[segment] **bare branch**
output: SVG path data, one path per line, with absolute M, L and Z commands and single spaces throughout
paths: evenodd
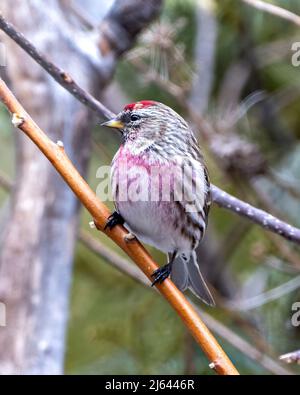
M 231 195 L 217 187 L 213 185 L 212 188 L 213 201 L 219 206 L 227 209 L 234 212 L 239 215 L 244 217 L 268 230 L 278 234 L 290 241 L 300 244 L 300 229 L 290 225 L 283 221 L 282 221 L 268 213 L 249 204 Z
M 292 264 L 291 269 L 291 270 L 298 272 L 300 268 L 300 258 L 299 253 L 286 243 L 281 238 L 276 235 L 272 233 L 268 233 L 267 236 L 269 239 L 277 249 L 282 258 Z
M 278 375 L 290 375 L 294 373 L 282 367 L 279 363 L 263 352 L 256 348 L 234 332 L 218 320 L 214 318 L 209 314 L 201 311 L 201 315 L 205 322 L 212 331 L 233 346 L 242 353 L 262 366 L 267 370 Z M 79 238 L 83 244 L 97 255 L 105 259 L 111 265 L 132 278 L 139 283 L 147 287 L 148 289 L 149 283 L 146 278 L 141 276 L 139 270 L 130 263 L 127 259 L 123 258 L 118 254 L 112 251 L 99 240 L 95 238 L 86 232 L 80 231 Z M 196 310 L 200 311 L 198 307 L 194 306 Z
M 37 49 L 31 42 L 26 39 L 24 35 L 16 30 L 12 24 L 6 21 L 4 17 L 0 13 L 0 28 L 31 56 L 34 60 L 58 82 L 62 86 L 71 93 L 74 97 L 94 111 L 100 116 L 108 119 L 112 117 L 113 113 L 107 109 L 104 105 L 83 89 L 77 84 L 69 74 L 48 60 Z
M 79 233 L 79 239 L 85 246 L 98 255 L 102 257 L 107 261 L 114 267 L 124 274 L 132 277 L 144 285 L 148 287 L 152 284 L 141 272 L 138 268 L 130 263 L 126 258 L 122 258 L 119 254 L 113 251 L 102 243 L 97 239 L 90 235 L 87 231 L 81 230 Z
M 246 3 L 251 6 L 262 11 L 270 13 L 270 14 L 278 16 L 295 24 L 300 27 L 300 16 L 290 11 L 276 5 L 271 4 L 261 0 L 241 0 L 245 3 Z
M 285 369 L 269 356 L 259 350 L 245 340 L 219 321 L 203 311 L 201 311 L 201 315 L 207 325 L 216 335 L 220 336 L 229 343 L 249 358 L 257 362 L 267 370 L 278 375 L 288 375 L 293 373 Z M 139 283 L 143 285 L 149 289 L 150 282 L 141 272 L 136 266 L 132 265 L 128 259 L 122 257 L 117 253 L 112 250 L 99 240 L 90 235 L 87 231 L 81 230 L 79 233 L 79 239 L 83 244 L 86 247 L 102 258 L 122 273 L 129 276 Z M 285 356 L 288 356 L 294 353 L 290 353 L 282 356 L 279 358 L 285 361 Z M 8 182 L 12 187 L 12 182 L 10 181 L 4 176 Z M 196 305 L 195 309 L 199 309 Z
M 113 113 L 91 95 L 77 85 L 69 74 L 59 68 L 49 61 L 20 33 L 0 15 L 0 28 L 4 31 L 16 42 L 35 60 L 62 86 L 81 102 L 96 112 L 100 116 L 107 118 L 114 117 Z M 219 206 L 229 210 L 239 215 L 243 216 L 268 230 L 278 234 L 287 239 L 296 243 L 300 244 L 300 229 L 294 227 L 284 222 L 262 210 L 256 208 L 245 202 L 234 197 L 216 186 L 212 186 L 212 193 L 214 202 Z M 204 120 L 202 124 L 206 124 Z
M 263 293 L 256 295 L 245 300 L 240 300 L 227 303 L 227 306 L 231 309 L 245 312 L 245 311 L 249 310 L 254 309 L 272 301 L 278 299 L 287 294 L 296 290 L 300 288 L 300 275 L 299 275 L 286 282 Z
M 207 325 L 219 336 L 223 338 L 231 344 L 237 349 L 246 355 L 251 359 L 257 362 L 266 369 L 271 372 L 278 375 L 293 375 L 294 373 L 286 369 L 280 365 L 272 358 L 259 350 L 245 340 L 223 324 L 218 320 L 214 318 L 206 312 L 201 311 L 202 317 Z
M 291 363 L 296 363 L 300 364 L 300 350 L 296 350 L 298 351 L 291 352 L 280 356 L 279 359 L 285 362 L 290 364 Z
M 80 175 L 66 154 L 62 145 L 53 143 L 41 129 L 34 122 L 8 88 L 2 79 L 0 82 L 0 98 L 7 108 L 13 115 L 13 124 L 27 135 L 47 158 L 69 186 L 81 202 L 91 214 L 98 229 L 102 231 L 106 234 L 127 253 L 146 275 L 150 280 L 153 273 L 158 267 L 158 266 L 140 243 L 136 239 L 130 242 L 126 241 L 126 236 L 128 233 L 124 227 L 118 226 L 109 231 L 104 229 L 110 213 L 108 209 L 97 197 L 90 187 Z M 202 321 L 195 310 L 180 291 L 175 286 L 170 279 L 166 279 L 162 284 L 157 284 L 157 288 L 176 311 L 209 359 L 215 371 L 220 374 L 225 374 L 236 375 L 238 372 L 211 333 Z
M 80 205 L 76 203 L 76 198 L 65 183 L 58 176 L 29 139 L 17 132 L 16 139 L 17 146 L 15 184 L 12 198 L 7 200 L 8 216 L 3 217 L 5 228 L 1 236 L 0 266 L 1 272 L 0 297 L 7 305 L 7 325 L 0 334 L 0 371 L 5 373 L 40 374 L 46 373 L 61 374 L 64 368 L 65 336 L 67 325 L 69 292 Z M 0 8 L 4 15 L 35 44 L 37 49 L 66 70 L 72 70 L 72 77 L 88 92 L 97 97 L 103 94 L 103 89 L 113 76 L 119 57 L 113 47 L 106 55 L 99 50 L 99 31 L 87 31 L 82 24 L 67 8 L 71 1 L 50 0 L 45 8 L 40 0 L 16 1 L 2 0 Z M 1 68 L 15 93 L 27 110 L 44 129 L 49 131 L 49 136 L 54 141 L 62 140 L 70 157 L 74 159 L 77 168 L 82 174 L 86 174 L 90 150 L 91 128 L 96 119 L 87 106 L 83 106 L 58 84 L 11 40 L 0 32 L 9 53 L 9 67 Z M 81 2 L 88 14 L 100 20 L 114 7 L 117 2 L 111 7 L 111 0 Z M 115 24 L 122 23 L 125 16 L 120 12 Z M 141 21 L 136 13 L 136 25 L 141 26 Z M 127 0 L 132 4 L 138 4 L 138 0 Z M 145 10 L 139 7 L 142 16 Z M 157 4 L 158 0 L 148 0 Z M 127 46 L 133 43 L 127 40 Z

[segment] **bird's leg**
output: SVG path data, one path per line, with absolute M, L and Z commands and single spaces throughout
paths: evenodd
M 111 230 L 111 229 L 117 225 L 123 225 L 124 223 L 125 222 L 123 217 L 116 211 L 114 211 L 108 218 L 108 219 L 105 225 L 104 230 L 108 229 L 107 228 Z
M 154 277 L 154 281 L 152 282 L 151 286 L 154 286 L 157 282 L 161 283 L 170 275 L 172 268 L 173 263 L 177 255 L 177 251 L 174 251 L 171 256 L 167 264 L 156 270 L 155 270 L 151 276 Z

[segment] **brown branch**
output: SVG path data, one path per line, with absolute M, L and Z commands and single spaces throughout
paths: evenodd
M 94 245 L 95 240 L 89 236 L 88 232 L 80 232 L 80 240 L 90 248 L 104 257 L 110 262 L 121 262 L 118 254 L 114 253 L 108 248 L 98 243 Z M 268 237 L 277 248 L 284 259 L 287 259 L 295 268 L 299 269 L 300 265 L 300 258 L 298 254 L 294 251 L 289 248 L 289 246 L 282 242 L 280 238 L 274 234 L 270 233 L 269 232 Z M 223 252 L 227 258 L 224 260 L 227 261 L 231 250 L 232 240 L 236 240 L 233 236 L 233 232 L 230 232 L 224 243 L 224 246 L 220 248 Z M 13 186 L 12 181 L 4 174 L 0 173 L 0 186 L 9 193 Z M 128 273 L 127 261 L 123 260 L 123 265 L 116 267 L 122 271 L 126 274 L 136 276 L 137 274 L 135 270 L 132 274 L 130 270 Z M 239 236 L 242 237 L 247 228 L 243 228 L 243 224 L 240 224 L 240 229 L 243 230 L 239 232 Z M 136 268 L 134 266 L 130 269 L 134 270 Z M 233 230 L 233 231 L 237 229 L 236 225 Z
M 267 370 L 275 374 L 280 375 L 291 375 L 295 374 L 291 371 L 287 370 L 270 357 L 256 348 L 223 324 L 218 320 L 213 317 L 207 313 L 201 311 L 202 318 L 205 322 L 215 333 L 223 338 L 248 357 L 253 360 L 257 362 Z
M 94 111 L 100 116 L 106 118 L 111 118 L 114 114 L 91 95 L 77 85 L 68 73 L 58 67 L 46 59 L 21 33 L 16 30 L 14 26 L 6 21 L 4 17 L 0 13 L 0 29 L 4 31 L 17 43 L 36 61 L 62 86 L 71 93 L 74 97 Z M 280 220 L 275 217 L 240 200 L 223 191 L 219 187 L 212 186 L 213 199 L 216 204 L 237 214 L 245 217 L 268 230 L 278 234 L 287 239 L 300 244 L 300 230 Z
M 17 132 L 16 140 L 17 150 L 16 183 L 12 198 L 8 200 L 9 218 L 2 233 L 2 245 L 0 257 L 0 299 L 7 304 L 7 327 L 0 332 L 0 371 L 8 373 L 38 374 L 47 372 L 53 374 L 62 374 L 65 345 L 65 335 L 67 324 L 69 291 L 80 207 L 75 196 L 55 172 L 29 139 Z M 51 0 L 44 8 L 41 1 L 28 1 L 14 0 L 13 7 L 10 0 L 2 0 L 0 8 L 6 18 L 35 43 L 37 49 L 63 68 L 72 70 L 72 77 L 88 92 L 98 98 L 112 77 L 119 59 L 119 54 L 113 48 L 105 54 L 99 50 L 99 31 L 88 32 L 81 22 L 69 12 L 68 5 L 71 1 Z M 9 53 L 9 66 L 1 69 L 15 94 L 38 124 L 48 131 L 53 141 L 61 140 L 65 142 L 69 157 L 74 158 L 74 164 L 81 174 L 86 174 L 90 153 L 91 127 L 96 118 L 87 107 L 77 101 L 55 81 L 17 45 L 1 31 L 1 36 Z M 140 0 L 114 1 L 113 6 L 107 1 L 84 2 L 84 9 L 97 21 L 123 4 L 138 5 Z M 145 8 L 137 6 L 136 21 L 132 19 L 132 25 L 145 28 L 151 20 L 143 18 Z M 128 7 L 123 7 L 124 13 L 120 12 L 114 22 L 114 31 L 123 25 Z M 125 43 L 129 46 L 133 44 L 131 34 Z M 157 4 L 163 0 L 150 0 L 146 3 Z M 54 226 L 59 230 L 59 238 L 52 230 Z M 119 38 L 122 44 L 126 31 Z M 59 251 L 53 261 L 53 251 Z M 108 41 L 101 33 L 102 42 Z M 35 201 L 37 209 L 33 209 Z M 142 17 L 145 25 L 141 24 Z
M 234 332 L 219 321 L 215 319 L 208 314 L 202 311 L 201 316 L 205 323 L 216 335 L 220 336 L 237 349 L 251 359 L 257 362 L 266 369 L 272 373 L 280 375 L 294 374 L 281 366 L 269 356 L 263 353 Z M 79 239 L 83 244 L 86 247 L 92 251 L 98 256 L 102 257 L 107 262 L 122 273 L 134 279 L 134 280 L 148 288 L 151 283 L 141 272 L 138 268 L 130 263 L 130 261 L 122 257 L 117 253 L 113 251 L 98 239 L 96 239 L 86 231 L 82 230 L 79 233 Z M 11 181 L 5 176 L 3 176 L 7 182 L 8 188 L 0 182 L 0 185 L 5 189 L 9 191 L 13 185 Z M 285 356 L 289 356 L 291 354 L 285 354 L 279 358 L 285 361 Z
M 238 350 L 249 358 L 258 363 L 267 370 L 278 375 L 289 375 L 294 373 L 283 367 L 276 361 L 252 345 L 218 320 L 214 318 L 209 314 L 202 311 L 200 312 L 198 307 L 194 306 L 196 310 L 200 313 L 206 324 L 214 333 L 222 338 Z M 129 276 L 139 283 L 145 286 L 149 289 L 149 281 L 144 277 L 142 277 L 140 271 L 126 259 L 121 257 L 120 255 L 112 251 L 99 240 L 95 238 L 85 231 L 81 231 L 79 234 L 79 238 L 81 242 L 98 256 L 103 258 L 114 267 L 121 272 Z
M 61 143 L 54 144 L 47 136 L 34 122 L 8 88 L 2 79 L 0 81 L 0 98 L 7 108 L 13 115 L 13 124 L 26 134 L 35 144 L 48 159 L 92 216 L 98 229 L 101 230 L 123 249 L 127 254 L 139 267 L 150 280 L 152 274 L 158 267 L 142 245 L 136 240 L 127 243 L 125 236 L 128 233 L 125 228 L 118 226 L 110 230 L 104 230 L 107 219 L 110 213 L 107 207 L 97 198 L 95 194 L 73 165 L 67 156 Z M 234 375 L 238 374 L 236 369 L 190 303 L 186 299 L 184 296 L 168 278 L 163 283 L 156 285 L 158 289 L 176 311 L 209 359 L 212 367 L 217 373 Z

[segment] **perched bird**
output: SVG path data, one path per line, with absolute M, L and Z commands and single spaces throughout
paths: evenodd
M 107 222 L 107 227 L 111 228 L 117 224 L 122 224 L 141 240 L 168 254 L 168 263 L 153 273 L 153 284 L 164 281 L 169 275 L 178 288 L 183 291 L 188 288 L 208 305 L 214 305 L 214 301 L 200 271 L 195 250 L 204 235 L 211 201 L 210 184 L 208 174 L 200 148 L 186 121 L 170 107 L 156 101 L 145 100 L 126 105 L 115 118 L 101 125 L 118 129 L 122 135 L 122 143 L 112 162 L 111 177 L 113 197 L 116 209 Z

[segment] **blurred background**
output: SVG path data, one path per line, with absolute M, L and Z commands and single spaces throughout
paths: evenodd
M 300 228 L 300 67 L 292 60 L 297 58 L 295 43 L 300 42 L 299 25 L 300 5 L 298 0 L 278 0 L 270 2 L 296 13 L 294 22 L 260 10 L 241 0 L 172 0 L 143 2 L 135 0 L 118 1 L 102 0 L 77 1 L 49 0 L 46 11 L 37 0 L 19 1 L 0 0 L 4 15 L 52 61 L 70 73 L 81 86 L 103 101 L 112 111 L 119 112 L 124 104 L 142 99 L 153 99 L 171 106 L 189 121 L 205 153 L 211 179 L 214 184 Z M 0 371 L 12 373 L 123 374 L 212 374 L 206 359 L 166 301 L 139 281 L 139 273 L 118 247 L 88 224 L 93 219 L 79 204 L 48 163 L 29 140 L 13 129 L 7 110 L 0 106 L 0 192 L 1 216 L 0 299 L 7 304 L 7 326 L 0 329 Z M 300 301 L 300 255 L 297 246 L 228 211 L 212 206 L 207 235 L 197 252 L 205 275 L 217 300 L 217 308 L 209 308 L 195 300 L 213 332 L 242 374 L 267 374 L 300 373 L 299 366 L 282 364 L 278 359 L 280 355 L 300 348 L 300 327 L 292 324 L 293 304 Z M 5 46 L 6 62 L 1 68 L 1 74 L 28 112 L 53 140 L 62 140 L 68 154 L 95 191 L 99 182 L 96 173 L 99 166 L 109 165 L 120 144 L 119 136 L 99 126 L 99 120 L 56 83 L 1 31 L 0 40 Z M 162 264 L 165 260 L 164 255 L 149 247 L 154 257 Z M 133 275 L 123 274 L 128 268 Z

